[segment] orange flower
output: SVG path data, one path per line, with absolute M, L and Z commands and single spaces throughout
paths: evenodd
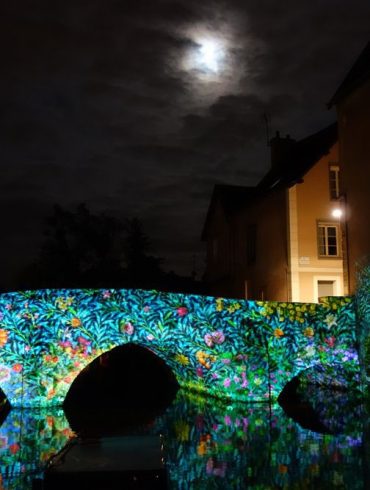
M 0 347 L 3 347 L 6 343 L 8 339 L 8 332 L 5 330 L 4 329 L 0 329 Z
M 50 389 L 47 394 L 47 399 L 49 399 L 53 398 L 56 393 L 57 392 L 53 389 Z
M 72 318 L 71 322 L 71 326 L 75 328 L 80 326 L 81 324 L 81 320 L 79 318 L 75 317 L 73 318 Z
M 308 337 L 312 337 L 314 336 L 314 332 L 313 328 L 309 327 L 307 327 L 304 331 L 304 336 Z
M 12 369 L 14 370 L 12 371 L 18 372 L 18 373 L 22 371 L 23 367 L 21 364 L 17 363 L 18 364 L 13 365 Z
M 287 466 L 283 464 L 279 464 L 278 471 L 281 474 L 286 474 L 288 470 L 288 467 Z
M 279 329 L 281 328 L 276 328 L 274 331 L 274 336 L 277 338 L 282 338 L 280 337 L 284 336 L 284 334 L 283 330 Z

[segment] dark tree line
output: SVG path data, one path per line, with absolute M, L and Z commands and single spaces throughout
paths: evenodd
M 45 238 L 37 260 L 22 273 L 19 283 L 19 289 L 55 288 L 132 288 L 157 289 L 190 292 L 200 292 L 199 284 L 189 278 L 180 277 L 172 272 L 168 273 L 163 270 L 163 259 L 151 254 L 151 241 L 144 231 L 141 221 L 137 218 L 132 218 L 122 221 L 105 213 L 95 214 L 90 211 L 85 204 L 81 204 L 73 211 L 65 209 L 59 205 L 54 206 L 52 214 L 46 221 Z

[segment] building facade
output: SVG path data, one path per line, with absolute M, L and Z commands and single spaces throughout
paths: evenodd
M 340 197 L 337 131 L 336 125 L 332 125 L 317 133 L 297 142 L 288 137 L 283 139 L 278 135 L 271 140 L 271 169 L 255 188 L 232 186 L 215 186 L 202 235 L 207 244 L 207 254 L 205 280 L 210 294 L 251 299 L 286 301 L 316 302 L 321 296 L 346 294 L 347 290 L 344 255 L 346 254 L 345 237 L 340 215 L 341 205 Z
M 370 178 L 370 44 L 369 42 L 347 75 L 329 103 L 329 107 L 335 106 L 337 111 L 339 146 L 339 161 L 342 172 L 342 183 L 341 196 L 343 204 L 345 221 L 348 239 L 348 249 L 349 291 L 352 295 L 356 289 L 357 271 L 370 262 L 370 194 L 369 190 Z

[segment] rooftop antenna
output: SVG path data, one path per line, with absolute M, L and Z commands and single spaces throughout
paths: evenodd
M 268 148 L 270 145 L 270 132 L 271 118 L 270 114 L 269 114 L 265 112 L 263 115 L 263 119 L 265 123 L 266 136 L 267 144 Z

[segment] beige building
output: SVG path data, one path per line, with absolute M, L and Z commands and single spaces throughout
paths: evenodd
M 365 264 L 369 264 L 370 260 L 370 193 L 369 189 L 370 183 L 370 44 L 369 42 L 347 75 L 329 103 L 329 107 L 336 106 L 338 121 L 339 149 L 339 160 L 342 173 L 342 200 L 345 211 L 344 217 L 346 224 L 348 239 L 349 290 L 352 295 L 356 289 L 356 272 Z
M 316 302 L 320 296 L 345 294 L 347 290 L 347 280 L 343 270 L 343 257 L 346 253 L 340 214 L 341 204 L 340 200 L 337 131 L 336 125 L 332 125 L 315 134 L 297 142 L 288 137 L 282 138 L 278 135 L 271 140 L 271 169 L 255 188 L 220 185 L 215 186 L 201 238 L 207 242 L 207 257 L 205 279 L 210 294 L 223 296 L 282 301 Z

